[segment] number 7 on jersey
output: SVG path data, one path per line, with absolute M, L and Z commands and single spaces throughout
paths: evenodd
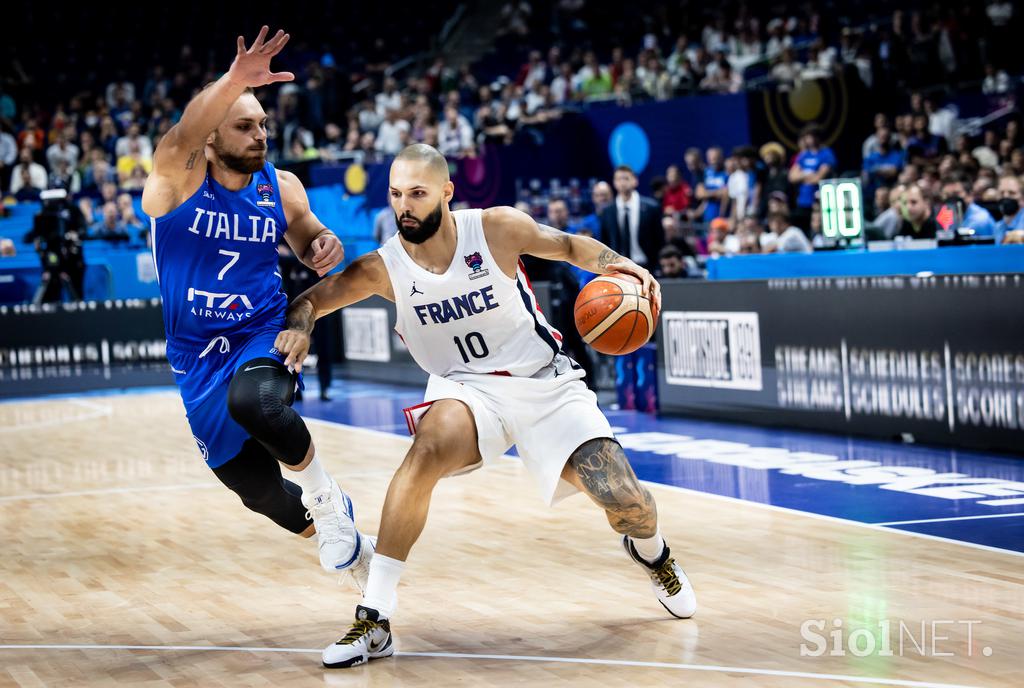
M 238 260 L 240 256 L 240 252 L 221 249 L 217 252 L 221 255 L 229 256 L 230 260 L 218 274 L 217 281 L 223 280 L 226 273 Z

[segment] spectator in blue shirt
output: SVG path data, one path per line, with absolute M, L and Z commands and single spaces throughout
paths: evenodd
M 599 181 L 592 187 L 591 196 L 594 209 L 592 213 L 582 218 L 578 224 L 569 227 L 566 231 L 575 234 L 583 234 L 601 241 L 601 226 L 600 217 L 606 207 L 612 203 L 613 195 L 612 188 L 607 182 Z
M 717 147 L 708 148 L 706 155 L 708 166 L 704 169 L 703 178 L 697 185 L 695 196 L 701 204 L 698 208 L 698 215 L 704 223 L 710 223 L 713 219 L 723 216 L 723 206 L 728 200 L 728 191 L 727 187 L 728 175 L 724 168 L 724 156 L 721 148 Z
M 1024 214 L 1021 178 L 1011 175 L 1000 177 L 998 187 L 1000 198 L 1000 210 L 1004 216 L 995 226 L 994 234 L 996 243 L 1000 244 L 1008 231 L 1024 229 Z
M 893 145 L 890 130 L 886 127 L 881 127 L 876 131 L 874 148 L 864 161 L 863 168 L 869 187 L 888 186 L 895 182 L 904 165 L 904 153 Z
M 790 170 L 789 177 L 791 183 L 800 184 L 796 205 L 800 208 L 810 209 L 813 205 L 818 183 L 833 174 L 837 163 L 833 150 L 820 144 L 820 135 L 816 127 L 810 126 L 803 130 L 799 141 L 801 149 Z
M 911 156 L 917 155 L 929 158 L 934 158 L 946 153 L 948 149 L 945 139 L 929 132 L 929 119 L 927 114 L 920 113 L 913 115 L 912 124 L 913 130 L 907 145 L 907 149 Z
M 116 202 L 106 202 L 103 207 L 103 219 L 89 227 L 87 239 L 104 240 L 117 243 L 128 242 L 130 238 L 123 223 L 119 217 L 119 210 Z
M 996 222 L 988 211 L 974 203 L 973 195 L 968 191 L 965 183 L 958 177 L 950 177 L 943 180 L 941 190 L 943 201 L 947 203 L 959 203 L 963 209 L 962 227 L 973 229 L 976 236 L 991 236 L 995 235 Z

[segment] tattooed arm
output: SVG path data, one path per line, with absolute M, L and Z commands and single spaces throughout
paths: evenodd
M 510 207 L 494 207 L 484 212 L 485 229 L 493 254 L 496 245 L 501 253 L 511 251 L 517 260 L 519 255 L 526 254 L 546 259 L 566 261 L 587 271 L 599 274 L 619 272 L 633 275 L 641 281 L 643 295 L 652 294 L 659 311 L 661 306 L 660 287 L 649 271 L 617 253 L 604 244 L 591 237 L 571 234 L 546 225 L 539 225 L 527 214 Z
M 653 537 L 657 529 L 657 510 L 653 498 L 647 489 L 639 483 L 620 445 L 612 439 L 602 438 L 587 441 L 573 453 L 563 470 L 562 477 L 583 491 L 600 507 L 605 510 L 609 523 L 616 532 L 639 538 Z
M 341 272 L 323 279 L 294 299 L 287 310 L 286 319 L 286 329 L 277 336 L 275 347 L 287 357 L 283 364 L 299 372 L 310 345 L 310 338 L 316 319 L 377 294 L 394 302 L 394 295 L 383 261 L 378 253 L 371 252 L 357 259 Z
M 290 73 L 272 73 L 269 67 L 270 61 L 287 43 L 289 36 L 281 30 L 267 40 L 268 27 L 264 26 L 251 46 L 247 50 L 243 37 L 239 36 L 236 43 L 236 56 L 228 72 L 202 90 L 189 102 L 180 119 L 161 139 L 154 154 L 153 171 L 147 180 L 143 195 L 143 210 L 152 217 L 162 216 L 179 205 L 198 189 L 206 173 L 205 147 L 209 136 L 224 120 L 232 106 L 241 95 L 253 88 L 280 81 L 290 81 L 295 77 Z

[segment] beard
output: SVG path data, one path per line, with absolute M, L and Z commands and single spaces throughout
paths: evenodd
M 421 244 L 435 234 L 439 229 L 442 218 L 442 202 L 439 202 L 436 208 L 423 219 L 417 218 L 407 211 L 401 218 L 396 213 L 396 221 L 401 237 L 410 243 Z M 416 224 L 410 227 L 403 225 L 402 220 L 414 220 Z
M 262 148 L 262 153 L 254 150 L 245 150 L 241 156 L 231 152 L 223 148 L 215 141 L 211 146 L 221 162 L 228 168 L 236 172 L 243 174 L 252 174 L 260 169 L 264 166 L 266 159 L 266 148 Z

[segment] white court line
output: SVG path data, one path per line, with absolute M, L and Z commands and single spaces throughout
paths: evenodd
M 949 684 L 860 676 L 711 665 L 586 658 L 434 652 L 395 652 L 397 657 L 412 657 L 550 663 L 583 664 L 713 672 L 814 679 L 818 680 L 852 682 L 889 686 L 900 686 L 912 688 L 973 688 L 962 684 Z M 211 651 L 320 654 L 323 650 L 312 648 L 288 648 L 221 646 L 197 646 L 91 645 L 0 645 L 0 650 L 128 650 L 151 651 Z
M 972 520 L 996 518 L 1019 517 L 1024 516 L 1024 512 L 1017 512 L 1015 513 L 1009 513 L 967 516 L 912 520 L 900 521 L 883 522 L 872 524 L 880 526 L 888 526 L 931 523 Z
M 810 518 L 860 527 L 886 533 L 903 535 L 954 544 L 995 553 L 1020 557 L 1024 557 L 1024 552 L 1000 548 L 907 530 L 886 527 L 881 524 L 868 523 L 804 511 L 732 497 L 671 485 L 648 481 L 640 481 L 648 485 L 705 497 L 739 503 L 759 508 L 804 516 Z

